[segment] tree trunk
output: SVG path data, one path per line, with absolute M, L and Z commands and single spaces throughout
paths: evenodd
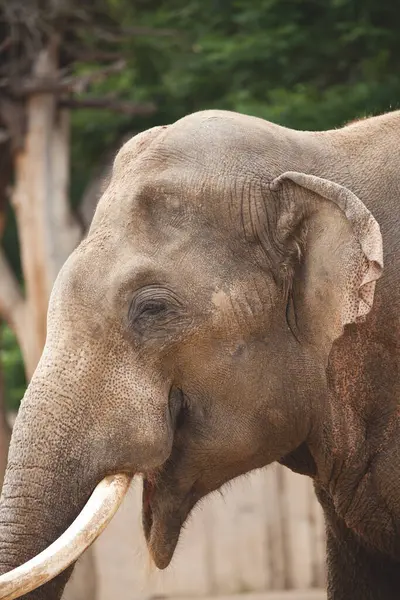
M 29 328 L 24 328 L 24 334 L 18 336 L 22 351 L 28 380 L 32 376 L 41 355 L 46 336 L 46 322 L 48 301 L 54 281 L 64 261 L 80 241 L 81 231 L 69 208 L 69 116 L 66 110 L 58 110 L 55 97 L 51 94 L 37 94 L 29 98 L 26 105 L 27 127 L 24 147 L 15 156 L 15 186 L 12 198 L 17 220 L 26 293 L 26 309 L 29 316 Z M 55 76 L 57 65 L 55 48 L 50 48 L 40 54 L 35 69 L 35 75 L 48 79 Z

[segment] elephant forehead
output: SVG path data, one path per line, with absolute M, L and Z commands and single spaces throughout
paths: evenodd
M 138 177 L 134 186 L 117 186 L 107 192 L 108 198 L 103 199 L 90 232 L 78 251 L 82 256 L 80 272 L 85 271 L 84 280 L 85 288 L 91 280 L 99 281 L 92 269 L 94 265 L 101 265 L 101 282 L 105 283 L 109 274 L 119 276 L 119 271 L 133 271 L 132 263 L 144 258 L 168 273 L 178 264 L 182 267 L 187 264 L 193 265 L 191 270 L 208 271 L 204 260 L 215 266 L 216 262 L 230 264 L 231 260 L 226 257 L 232 250 L 242 248 L 248 238 L 245 231 L 250 217 L 250 197 L 255 203 L 261 195 L 260 182 L 254 179 L 248 180 L 242 177 L 222 177 L 218 175 L 202 175 L 190 166 L 183 169 L 178 165 L 153 176 Z
M 130 225 L 130 219 L 136 220 L 136 227 L 158 215 L 166 223 L 169 214 L 175 221 L 181 212 L 187 215 L 198 208 L 215 217 L 226 210 L 226 199 L 239 195 L 243 197 L 243 187 L 267 181 L 281 172 L 280 161 L 282 154 L 286 156 L 295 145 L 286 134 L 288 130 L 252 117 L 224 111 L 204 111 L 187 116 L 168 127 L 156 128 L 143 132 L 130 140 L 122 147 L 116 158 L 110 185 L 99 204 L 93 223 L 96 227 L 100 221 L 114 222 L 116 226 Z
M 103 244 L 106 239 L 110 243 L 120 240 L 135 240 L 138 244 L 142 240 L 158 244 L 169 238 L 184 235 L 190 227 L 193 234 L 204 234 L 204 227 L 201 223 L 201 219 L 219 221 L 228 214 L 228 204 L 239 184 L 235 179 L 221 177 L 217 174 L 206 173 L 192 165 L 178 164 L 162 170 L 150 168 L 140 174 L 132 173 L 132 178 L 114 179 L 99 203 L 87 239 Z

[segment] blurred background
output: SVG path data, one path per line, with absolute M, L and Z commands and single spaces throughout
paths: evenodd
M 398 33 L 400 5 L 390 0 L 252 0 L 0 0 L 0 482 L 3 474 L 12 423 L 27 383 L 37 364 L 45 340 L 47 303 L 54 279 L 67 256 L 85 235 L 117 149 L 127 138 L 154 125 L 170 123 L 190 112 L 210 108 L 228 109 L 254 115 L 294 128 L 319 130 L 337 127 L 349 121 L 397 108 L 400 96 L 400 37 Z M 124 600 L 154 596 L 203 596 L 254 593 L 270 594 L 275 590 L 294 590 L 294 598 L 323 598 L 316 590 L 325 586 L 323 521 L 309 481 L 275 466 L 231 485 L 225 492 L 208 500 L 194 514 L 182 538 L 172 567 L 161 575 L 149 566 L 140 529 L 139 503 L 140 485 L 135 486 L 108 530 L 80 562 L 65 596 L 72 600 Z

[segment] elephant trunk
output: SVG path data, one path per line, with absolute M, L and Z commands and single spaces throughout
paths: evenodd
M 14 600 L 44 584 L 50 581 L 77 560 L 82 553 L 100 534 L 107 525 L 118 508 L 126 493 L 132 479 L 127 475 L 119 475 L 106 477 L 97 487 L 82 511 L 69 528 L 52 544 L 29 561 L 0 576 L 0 600 Z
M 79 515 L 86 502 L 105 473 L 101 473 L 91 464 L 90 453 L 81 440 L 90 437 L 82 431 L 82 416 L 78 405 L 59 393 L 60 386 L 50 382 L 47 377 L 35 376 L 24 397 L 13 431 L 0 504 L 0 573 L 5 575 L 0 576 L 0 599 L 23 597 L 38 600 L 43 598 L 55 600 L 60 598 L 68 577 L 66 572 L 42 587 L 42 585 L 77 559 L 83 550 L 92 543 L 115 511 L 129 484 L 130 478 L 122 475 L 106 479 L 94 493 L 84 511 Z M 30 579 L 29 570 L 32 566 L 36 577 L 33 586 L 27 583 Z M 56 539 L 72 525 L 70 529 L 60 540 Z M 17 567 L 21 568 L 14 573 L 7 573 Z M 27 593 L 40 584 L 40 589 Z M 36 556 L 47 548 L 44 555 Z M 56 540 L 56 544 L 48 548 Z

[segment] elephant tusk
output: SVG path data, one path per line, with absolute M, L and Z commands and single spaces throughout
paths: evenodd
M 67 530 L 47 548 L 36 556 L 13 570 L 0 576 L 0 600 L 12 600 L 26 594 L 49 581 L 60 573 L 77 560 L 82 553 L 91 545 L 102 532 L 115 514 L 128 490 L 132 477 L 124 474 L 119 474 L 106 477 L 98 484 L 81 512 Z

